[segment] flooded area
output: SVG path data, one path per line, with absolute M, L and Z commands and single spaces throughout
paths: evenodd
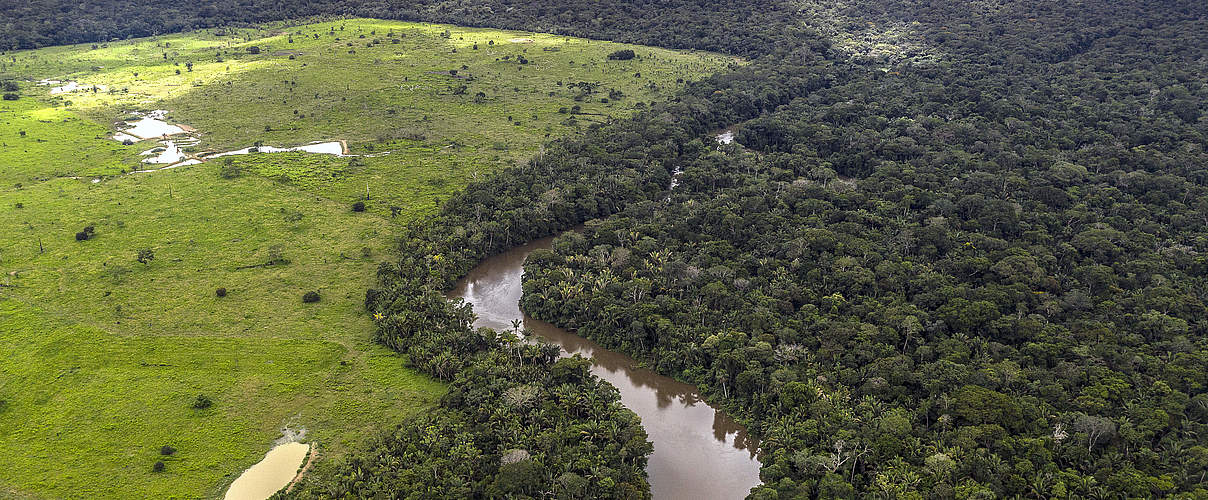
M 286 442 L 273 447 L 261 461 L 244 471 L 231 485 L 224 496 L 224 500 L 264 500 L 291 484 L 310 451 L 310 445 L 298 442 Z
M 592 372 L 618 388 L 623 404 L 638 414 L 654 446 L 647 469 L 654 499 L 743 499 L 751 488 L 759 484 L 758 442 L 739 424 L 724 413 L 709 406 L 693 387 L 640 367 L 632 358 L 603 348 L 595 343 L 551 324 L 528 317 L 518 309 L 522 291 L 523 261 L 535 249 L 550 247 L 552 238 L 545 238 L 484 261 L 459 282 L 452 293 L 472 304 L 477 317 L 476 326 L 510 330 L 513 319 L 523 319 L 525 327 L 544 339 L 561 347 L 565 353 L 580 354 L 593 360 Z
M 157 168 L 134 170 L 130 173 L 147 173 L 200 164 L 208 160 L 228 156 L 263 153 L 300 152 L 338 156 L 355 156 L 348 154 L 348 147 L 346 141 L 317 141 L 302 146 L 282 148 L 270 146 L 254 146 L 228 152 L 191 154 L 187 152 L 200 143 L 200 138 L 196 129 L 184 124 L 174 124 L 168 121 L 167 110 L 157 110 L 144 113 L 134 112 L 135 119 L 117 122 L 118 130 L 111 138 L 119 142 L 130 144 L 157 138 L 159 146 L 141 153 L 143 163 L 168 166 Z M 379 156 L 390 152 L 385 152 L 370 156 Z
M 81 85 L 80 83 L 73 81 L 64 82 L 59 80 L 44 79 L 37 82 L 37 85 L 52 86 L 49 92 L 52 95 L 56 95 L 80 91 L 103 92 L 108 91 L 108 87 L 101 85 Z
M 337 156 L 346 156 L 346 146 L 340 141 L 329 141 L 325 142 L 316 142 L 298 147 L 280 148 L 269 146 L 250 147 L 237 150 L 219 153 L 205 156 L 205 160 L 228 156 L 260 153 L 305 152 L 319 154 L 325 154 Z

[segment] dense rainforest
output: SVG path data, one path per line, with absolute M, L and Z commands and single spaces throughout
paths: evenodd
M 460 1 L 437 0 L 399 1 L 334 0 L 328 1 L 292 0 L 148 0 L 76 2 L 61 0 L 0 0 L 0 50 L 36 48 L 42 46 L 104 41 L 162 34 L 192 29 L 235 26 L 313 16 L 351 16 L 447 23 L 473 26 L 536 31 L 675 48 L 692 48 L 756 55 L 768 52 L 781 34 L 766 28 L 771 25 L 787 26 L 791 5 L 778 0 L 759 0 L 741 3 L 710 3 L 688 0 L 664 0 L 657 2 L 626 0 L 612 2 L 480 0 Z
M 407 229 L 396 261 L 383 264 L 365 304 L 378 323 L 378 338 L 432 375 L 452 382 L 450 392 L 431 416 L 399 425 L 345 462 L 319 469 L 292 494 L 306 498 L 383 497 L 648 497 L 642 469 L 649 448 L 634 416 L 575 359 L 557 360 L 549 348 L 522 343 L 520 332 L 474 331 L 469 310 L 442 294 L 483 257 L 586 223 L 585 230 L 558 238 L 552 251 L 534 253 L 526 268 L 525 311 L 636 357 L 662 373 L 693 384 L 744 422 L 762 439 L 764 469 L 754 498 L 1208 498 L 1208 151 L 1208 6 L 1198 1 L 974 2 L 895 0 L 764 2 L 741 5 L 680 1 L 592 3 L 469 1 L 407 4 L 157 3 L 137 32 L 112 19 L 136 1 L 115 9 L 53 2 L 2 4 L 0 45 L 23 47 L 309 15 L 352 14 L 528 29 L 741 54 L 750 60 L 741 68 L 688 84 L 681 96 L 551 143 L 532 162 L 472 184 L 443 204 L 439 215 Z M 725 128 L 735 132 L 735 144 L 719 145 L 712 135 Z

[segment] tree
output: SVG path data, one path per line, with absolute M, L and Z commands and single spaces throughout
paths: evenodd
M 76 233 L 75 238 L 78 241 L 85 241 L 90 239 L 94 237 L 95 231 L 93 226 L 86 226 L 84 229 Z
M 154 253 L 152 249 L 148 248 L 144 248 L 137 251 L 137 255 L 136 257 L 137 261 L 145 265 L 149 264 L 154 258 Z
M 317 291 L 308 291 L 303 295 L 302 299 L 304 303 L 314 303 L 320 301 L 321 297 Z
M 607 56 L 609 60 L 629 60 L 633 59 L 636 55 L 634 51 L 630 49 L 621 49 L 623 50 L 618 50 L 611 53 Z
M 1088 451 L 1093 449 L 1095 445 L 1101 442 L 1106 438 L 1114 436 L 1116 429 L 1116 424 L 1106 417 L 1094 416 L 1088 415 L 1084 413 L 1079 413 L 1075 417 L 1072 428 L 1075 432 L 1084 433 Z
M 208 396 L 204 394 L 198 394 L 194 400 L 191 406 L 195 409 L 205 409 L 210 408 L 213 404 L 213 400 Z

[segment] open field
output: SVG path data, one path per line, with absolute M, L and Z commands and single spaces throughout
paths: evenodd
M 533 156 L 543 141 L 668 96 L 679 80 L 697 78 L 733 62 L 712 54 L 686 53 L 537 34 L 370 20 L 350 20 L 302 26 L 196 32 L 148 39 L 10 53 L 0 61 L 0 80 L 21 79 L 21 100 L 0 102 L 0 346 L 6 354 L 0 378 L 0 496 L 193 498 L 218 496 L 239 471 L 259 459 L 284 427 L 304 428 L 330 458 L 379 427 L 432 404 L 444 388 L 405 368 L 403 359 L 370 341 L 371 322 L 360 309 L 363 296 L 402 222 L 431 213 L 437 201 L 474 177 Z M 140 153 L 158 145 L 151 140 L 125 145 L 111 139 L 114 121 L 161 108 L 173 122 L 192 126 L 200 141 L 185 152 L 228 151 L 261 143 L 282 147 L 345 139 L 354 157 L 293 153 L 253 154 L 141 174 Z M 86 90 L 52 95 L 42 79 L 79 82 Z M 178 449 L 161 475 L 150 472 L 164 444 Z M 608 61 L 609 52 L 631 47 L 640 57 L 627 61 Z M 199 393 L 213 398 L 214 407 L 198 411 L 190 406 Z M 302 293 L 319 290 L 322 301 L 304 305 Z M 95 236 L 78 242 L 75 234 L 90 226 Z M 155 256 L 146 264 L 135 259 L 144 248 Z M 367 212 L 351 211 L 353 201 L 365 201 Z

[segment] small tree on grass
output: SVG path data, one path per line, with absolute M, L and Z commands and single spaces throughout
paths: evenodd
M 95 231 L 93 226 L 86 226 L 81 232 L 76 233 L 75 237 L 77 241 L 85 241 L 90 239 L 94 237 Z
M 204 394 L 198 394 L 194 400 L 191 406 L 195 409 L 205 409 L 213 406 L 213 402 L 211 398 Z
M 629 60 L 633 59 L 636 55 L 633 50 L 628 49 L 624 49 L 613 52 L 608 55 L 608 60 Z
M 221 287 L 216 289 L 215 293 L 217 297 L 221 298 L 226 296 L 227 295 L 227 291 L 225 288 Z
M 158 473 L 163 472 L 165 468 L 165 465 L 163 461 L 156 461 L 153 466 L 152 471 Z
M 358 201 L 352 204 L 352 211 L 357 212 L 364 212 L 366 208 L 365 203 L 362 201 Z
M 3 100 L 10 101 L 15 101 L 19 99 L 19 95 L 15 93 L 5 93 L 3 96 Z
M 233 159 L 228 157 L 224 159 L 219 167 L 219 175 L 224 179 L 234 179 L 242 176 L 243 172 L 242 166 L 235 163 Z
M 137 251 L 137 261 L 145 265 L 149 264 L 154 258 L 154 253 L 152 249 L 148 248 L 144 248 Z
M 166 456 L 173 455 L 176 451 L 176 449 L 170 446 L 166 445 L 161 447 L 160 454 Z
M 315 303 L 321 300 L 320 294 L 316 291 L 309 291 L 304 294 L 302 299 L 304 303 Z

